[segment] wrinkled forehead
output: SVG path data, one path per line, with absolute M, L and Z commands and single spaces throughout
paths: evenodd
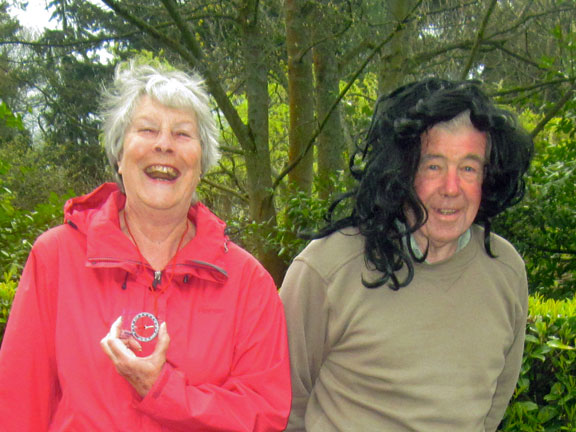
M 183 121 L 188 121 L 197 124 L 197 116 L 195 110 L 190 107 L 171 103 L 170 101 L 161 101 L 153 96 L 146 94 L 142 94 L 135 102 L 130 118 L 131 122 L 138 118 L 145 118 L 158 121 L 168 116 Z
M 476 139 L 481 139 L 484 147 L 484 156 L 487 161 L 489 158 L 491 147 L 491 141 L 489 132 L 479 130 L 470 122 L 459 122 L 450 121 L 446 122 L 441 122 L 436 124 L 430 128 L 421 135 L 421 155 L 429 153 L 432 147 L 442 143 L 442 136 L 450 135 L 463 137 L 462 144 L 464 146 L 466 142 L 465 138 L 470 135 L 480 136 Z

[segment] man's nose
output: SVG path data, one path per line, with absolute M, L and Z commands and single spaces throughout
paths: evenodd
M 460 178 L 458 174 L 458 170 L 454 168 L 449 168 L 444 177 L 444 181 L 442 185 L 442 191 L 444 195 L 449 196 L 454 196 L 458 194 L 460 190 Z

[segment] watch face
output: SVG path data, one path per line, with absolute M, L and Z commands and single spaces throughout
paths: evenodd
M 138 340 L 142 342 L 148 342 L 154 339 L 158 335 L 159 329 L 159 323 L 157 319 L 153 314 L 146 312 L 141 312 L 134 316 L 131 323 L 131 331 L 133 336 Z

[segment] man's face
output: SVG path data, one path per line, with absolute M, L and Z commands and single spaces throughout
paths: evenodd
M 414 181 L 415 191 L 428 211 L 428 221 L 414 236 L 422 251 L 428 247 L 428 261 L 432 262 L 448 258 L 456 251 L 459 237 L 472 225 L 480 206 L 484 167 L 486 159 L 486 134 L 477 130 L 471 126 L 465 125 L 449 130 L 441 126 L 434 127 L 421 136 L 422 144 L 420 163 Z

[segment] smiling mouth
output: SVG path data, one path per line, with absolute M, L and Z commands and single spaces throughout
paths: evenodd
M 437 209 L 436 212 L 442 215 L 447 215 L 445 216 L 456 214 L 458 211 L 454 209 Z
M 161 180 L 165 180 L 169 181 L 174 180 L 179 176 L 179 171 L 172 167 L 164 165 L 152 165 L 148 167 L 143 171 L 147 174 L 146 175 L 153 179 Z

